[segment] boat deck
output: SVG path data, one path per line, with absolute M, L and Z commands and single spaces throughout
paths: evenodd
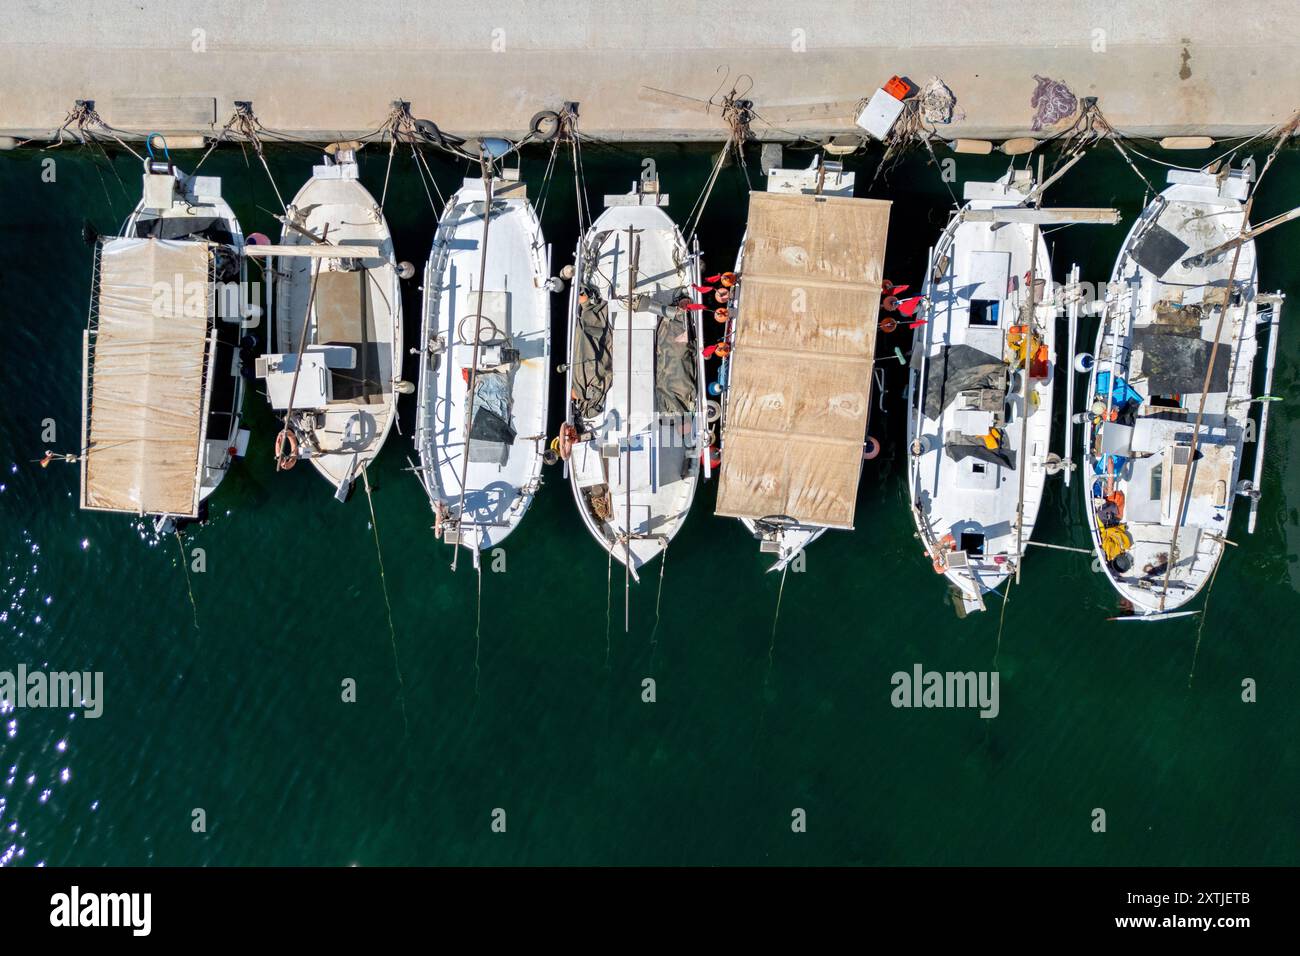
M 1031 537 L 1046 481 L 1045 461 L 1049 451 L 1055 359 L 1054 287 L 1046 244 L 1040 235 L 1034 264 L 1033 225 L 966 222 L 954 219 L 934 252 L 936 266 L 943 266 L 940 278 L 927 277 L 928 323 L 917 331 L 927 376 L 920 388 L 947 387 L 946 362 L 987 356 L 989 366 L 1009 372 L 1004 396 L 998 388 L 925 395 L 913 438 L 922 438 L 927 450 L 909 458 L 917 520 L 928 549 L 950 534 L 954 549 L 965 554 L 967 566 L 949 568 L 946 576 L 961 590 L 969 608 L 979 606 L 981 593 L 995 588 L 1013 571 Z M 1024 395 L 1019 376 L 1007 364 L 1014 354 L 1008 338 L 1012 328 L 1026 324 L 1031 266 L 1039 281 L 1034 334 L 1048 350 L 1044 376 L 1030 379 L 1028 432 L 1024 433 Z M 981 454 L 982 437 L 996 426 L 1002 434 L 999 456 Z M 987 209 L 1016 202 L 975 199 L 968 208 Z M 1025 467 L 1023 513 L 1017 552 L 1021 467 Z M 975 454 L 954 452 L 953 448 L 976 447 Z M 932 405 L 942 405 L 936 416 Z
M 613 206 L 598 218 L 589 235 L 595 238 L 596 257 L 584 263 L 585 282 L 608 304 L 613 372 L 602 413 L 577 423 L 581 433 L 592 438 L 575 444 L 569 466 L 579 505 L 590 528 L 620 562 L 629 558 L 634 571 L 657 556 L 681 527 L 694 496 L 699 472 L 699 435 L 698 408 L 683 417 L 659 410 L 657 397 L 659 337 L 668 320 L 659 313 L 689 291 L 690 274 L 681 232 L 658 206 Z M 628 309 L 629 225 L 636 231 L 640 241 L 635 308 Z M 611 516 L 602 522 L 592 516 L 585 494 L 602 485 L 608 488 Z
M 358 469 L 375 458 L 393 424 L 396 397 L 393 381 L 400 376 L 401 356 L 394 351 L 401 344 L 401 306 L 391 241 L 386 223 L 368 191 L 344 172 L 346 166 L 318 167 L 290 206 L 299 214 L 298 226 L 333 244 L 356 249 L 355 259 L 287 258 L 277 259 L 276 350 L 293 357 L 311 301 L 311 324 L 306 341 L 308 346 L 338 345 L 352 351 L 327 369 L 332 398 L 317 411 L 307 430 L 312 464 L 336 487 L 355 479 Z M 284 245 L 307 245 L 311 241 L 296 231 L 286 228 L 281 239 Z M 318 276 L 315 300 L 311 300 L 313 275 Z
M 1089 398 L 1094 410 L 1084 431 L 1089 519 L 1093 542 L 1104 559 L 1102 509 L 1110 497 L 1109 523 L 1117 518 L 1131 540 L 1126 571 L 1102 560 L 1108 577 L 1141 614 L 1175 610 L 1199 592 L 1222 556 L 1243 456 L 1257 346 L 1254 298 L 1257 280 L 1253 242 L 1242 244 L 1233 284 L 1247 296 L 1228 306 L 1207 393 L 1186 508 L 1179 517 L 1179 506 L 1188 470 L 1190 444 L 1234 256 L 1232 251 L 1205 265 L 1183 265 L 1185 259 L 1236 236 L 1241 226 L 1241 202 L 1207 183 L 1173 183 L 1143 214 L 1130 233 L 1115 267 L 1105 320 L 1099 331 Z M 1108 404 L 1106 391 L 1113 370 L 1116 379 Z
M 464 473 L 464 516 L 460 522 L 464 542 L 481 550 L 499 545 L 523 517 L 541 478 L 550 373 L 550 301 L 545 285 L 546 251 L 537 217 L 526 198 L 496 198 L 488 233 L 486 265 L 482 264 L 485 194 L 480 180 L 469 180 L 444 211 L 426 269 L 425 324 L 416 443 L 430 497 L 454 512 L 460 503 Z M 472 439 L 465 461 L 468 370 L 473 364 L 475 330 L 481 325 L 478 387 L 504 397 L 507 422 L 515 434 L 511 443 Z M 497 370 L 486 370 L 484 362 L 504 348 L 518 353 L 513 359 L 503 355 Z M 478 320 L 480 267 L 484 268 L 481 324 Z

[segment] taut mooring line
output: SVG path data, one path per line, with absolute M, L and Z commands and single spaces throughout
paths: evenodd
M 764 688 L 767 689 L 774 663 L 775 640 L 776 636 L 785 583 L 789 568 L 788 563 L 782 570 L 782 575 L 778 593 L 778 598 L 774 612 L 770 637 L 767 672 L 764 683 Z
M 475 668 L 475 697 L 479 697 L 479 685 L 481 673 L 480 662 L 481 636 L 481 611 L 482 573 L 481 560 L 476 561 L 477 579 L 476 614 L 474 670 Z
M 606 632 L 605 636 L 606 644 L 605 669 L 609 670 L 610 651 L 611 647 L 610 642 L 612 595 L 612 545 L 607 551 L 607 598 L 606 621 Z
M 197 606 L 193 592 L 190 574 L 181 534 L 179 528 L 174 528 L 174 534 L 180 554 L 181 567 L 185 575 L 188 592 L 193 614 L 194 626 L 197 633 L 201 634 L 197 613 Z
M 1190 690 L 1193 684 L 1195 669 L 1199 655 L 1199 649 L 1201 642 L 1205 620 L 1207 616 L 1209 601 L 1213 586 L 1219 567 L 1222 563 L 1224 555 L 1221 555 L 1212 572 L 1210 580 L 1206 590 L 1205 602 L 1201 610 L 1200 619 L 1198 626 L 1193 660 L 1188 679 L 1188 686 Z
M 395 672 L 399 687 L 399 701 L 402 713 L 404 728 L 404 736 L 409 736 L 409 725 L 404 694 L 404 681 L 400 670 L 391 607 L 381 549 L 371 490 L 368 479 L 368 467 L 363 465 L 361 470 L 369 507 L 376 548 L 379 571 L 386 607 Z

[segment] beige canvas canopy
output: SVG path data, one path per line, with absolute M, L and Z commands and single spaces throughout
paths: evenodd
M 199 242 L 119 238 L 104 241 L 100 254 L 98 286 L 91 325 L 85 336 L 83 404 L 82 508 L 191 517 L 197 516 L 200 496 L 201 448 L 210 397 L 204 361 L 212 347 L 208 244 Z
M 751 198 L 722 438 L 723 453 L 716 513 L 725 516 L 756 519 L 782 515 L 814 527 L 852 528 L 870 402 L 876 333 L 890 202 L 797 194 L 754 193 Z

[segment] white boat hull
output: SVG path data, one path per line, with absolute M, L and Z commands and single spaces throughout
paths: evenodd
M 956 214 L 935 248 L 923 291 L 925 324 L 916 329 L 909 383 L 909 493 L 913 517 L 929 561 L 956 588 L 967 611 L 984 609 L 983 595 L 999 587 L 1018 568 L 1031 539 L 1047 476 L 1055 366 L 1055 289 L 1046 244 L 1030 224 L 973 222 Z M 954 370 L 951 384 L 960 394 L 950 396 L 947 372 L 956 362 L 987 355 L 989 369 L 1005 366 L 1016 353 L 1012 331 L 1027 324 L 1030 270 L 1038 280 L 1033 317 L 1035 341 L 1046 350 L 1045 360 L 1032 363 L 1041 375 L 1030 377 L 1027 422 L 1022 371 L 1012 373 L 1002 389 L 979 389 L 990 407 L 973 407 L 973 390 L 961 390 Z M 1024 197 L 1009 189 L 1004 198 L 972 199 L 965 210 L 1014 206 Z M 996 449 L 987 449 L 982 438 L 997 429 L 1001 437 Z M 940 387 L 930 394 L 936 375 L 944 377 Z
M 341 346 L 352 353 L 323 374 L 330 379 L 330 396 L 309 404 L 307 382 L 294 384 L 294 412 L 311 410 L 295 423 L 302 445 L 301 454 L 335 489 L 336 497 L 343 498 L 362 471 L 378 456 L 396 419 L 397 383 L 401 375 L 403 326 L 400 290 L 391 234 L 379 205 L 358 179 L 354 161 L 317 166 L 289 208 L 297 229 L 285 227 L 280 245 L 299 247 L 316 244 L 303 232 L 345 249 L 357 248 L 352 262 L 328 257 L 287 256 L 274 259 L 275 347 L 281 355 L 295 356 L 302 342 L 308 349 Z M 302 338 L 303 324 L 310 321 L 306 337 Z
M 421 478 L 436 515 L 460 544 L 476 552 L 498 547 L 520 523 L 541 483 L 550 373 L 550 294 L 546 287 L 548 252 L 535 211 L 526 198 L 497 198 L 487 232 L 486 263 L 482 262 L 485 191 L 481 180 L 469 180 L 445 207 L 425 272 L 416 436 Z M 508 441 L 473 438 L 466 457 L 468 372 L 475 364 L 475 337 L 480 341 L 475 391 L 505 401 L 503 420 L 489 407 L 483 421 L 504 422 L 514 434 Z
M 1230 308 L 1224 322 L 1213 377 L 1206 401 L 1186 508 L 1179 512 L 1187 469 L 1176 458 L 1189 444 L 1201 402 L 1202 371 L 1194 370 L 1195 385 L 1177 395 L 1165 393 L 1170 380 L 1144 354 L 1158 347 L 1150 336 L 1186 326 L 1188 346 L 1199 347 L 1207 367 L 1220 312 L 1213 301 L 1225 291 L 1235 255 L 1231 250 L 1206 265 L 1183 265 L 1186 260 L 1240 234 L 1245 183 L 1237 173 L 1220 184 L 1214 177 L 1177 172 L 1178 180 L 1151 203 L 1132 227 L 1113 270 L 1088 385 L 1089 410 L 1082 437 L 1085 512 L 1101 571 L 1138 616 L 1164 616 L 1191 601 L 1206 585 L 1223 554 L 1248 431 L 1253 365 L 1257 349 L 1256 320 L 1257 271 L 1253 241 L 1242 243 L 1233 283 L 1244 299 Z M 1107 526 L 1122 528 L 1132 545 L 1112 557 L 1106 551 Z M 1170 253 L 1159 257 L 1157 243 L 1168 247 Z
M 698 266 L 689 254 L 680 230 L 650 196 L 645 204 L 614 204 L 597 219 L 580 244 L 570 310 L 570 344 L 576 343 L 580 321 L 579 292 L 587 287 L 608 306 L 609 384 L 598 408 L 577 409 L 574 399 L 574 358 L 571 352 L 566 421 L 580 434 L 567 463 L 571 489 L 584 523 L 599 545 L 636 575 L 642 567 L 660 555 L 683 525 L 697 489 L 706 424 L 697 386 L 688 411 L 664 411 L 656 392 L 656 364 L 664 348 L 677 348 L 697 371 L 701 335 L 697 314 L 686 312 L 685 342 L 661 342 L 658 333 L 667 319 L 656 310 L 671 307 L 682 294 L 698 300 L 690 285 L 698 282 Z M 645 300 L 635 309 L 628 310 L 629 226 L 641 244 L 635 294 Z M 598 518 L 595 507 L 608 511 Z
M 244 297 L 247 287 L 247 262 L 243 255 L 245 239 L 235 213 L 221 195 L 219 178 L 185 174 L 175 169 L 178 196 L 171 209 L 162 213 L 165 218 L 186 220 L 192 223 L 210 217 L 219 221 L 229 233 L 231 246 L 238 256 L 238 288 L 217 290 L 218 365 L 212 371 L 214 378 L 225 377 L 230 385 L 218 389 L 229 400 L 219 403 L 215 394 L 203 445 L 203 467 L 200 482 L 200 501 L 205 500 L 215 492 L 239 452 L 242 409 L 245 395 L 245 379 L 242 373 L 239 344 L 244 320 Z M 138 228 L 152 217 L 147 216 L 143 197 L 122 226 L 123 236 L 135 236 Z

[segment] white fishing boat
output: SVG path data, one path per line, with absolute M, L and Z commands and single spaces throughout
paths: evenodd
M 289 468 L 304 458 L 334 487 L 337 499 L 345 500 L 353 482 L 380 451 L 393 424 L 401 381 L 402 309 L 392 238 L 381 208 L 359 180 L 354 143 L 332 144 L 286 212 L 280 245 L 248 246 L 248 254 L 266 257 L 269 263 L 274 352 L 257 359 L 257 376 L 264 379 L 272 408 L 283 414 L 285 425 L 276 440 L 279 468 Z
M 548 283 L 550 251 L 543 238 L 540 224 L 515 168 L 502 179 L 469 178 L 445 206 L 425 271 L 416 434 L 421 479 L 436 515 L 436 527 L 445 541 L 470 548 L 477 566 L 480 551 L 499 546 L 522 519 L 541 483 L 550 370 L 550 289 Z
M 558 442 L 582 520 L 603 549 L 625 565 L 631 578 L 663 551 L 685 521 L 699 480 L 705 441 L 701 312 L 682 306 L 699 303 L 699 259 L 663 208 L 669 201 L 654 182 L 640 182 L 629 195 L 605 197 L 606 208 L 589 229 L 577 248 L 570 305 L 567 419 Z
M 184 174 L 169 161 L 151 158 L 145 161 L 142 198 L 124 223 L 121 236 L 102 236 L 96 240 L 92 299 L 87 330 L 83 336 L 83 382 L 80 499 L 81 508 L 155 516 L 161 529 L 169 519 L 198 519 L 201 503 L 215 491 L 235 458 L 243 455 L 249 434 L 239 426 L 244 394 L 240 337 L 243 320 L 251 314 L 244 304 L 245 240 L 237 219 L 222 195 L 219 177 Z
M 1012 170 L 996 182 L 967 182 L 964 207 L 954 214 L 930 256 L 916 328 L 909 376 L 908 483 L 910 504 L 919 537 L 936 572 L 947 576 L 959 614 L 984 609 L 983 596 L 1019 570 L 1034 528 L 1048 475 L 1060 469 L 1060 457 L 1050 452 L 1058 297 L 1041 225 L 1074 222 L 1114 222 L 1118 214 L 1113 210 L 1037 209 L 1036 203 L 1047 183 L 1037 188 L 1029 170 Z
M 738 518 L 774 560 L 770 570 L 783 570 L 828 528 L 851 529 L 869 422 L 881 279 L 890 208 L 889 202 L 852 198 L 855 177 L 838 163 L 815 160 L 807 170 L 770 169 L 767 193 L 752 193 L 746 232 L 737 259 L 734 287 L 726 292 L 727 324 L 719 380 L 721 466 L 716 514 Z
M 1245 207 L 1254 175 L 1254 164 L 1215 173 L 1172 170 L 1165 190 L 1148 205 L 1133 226 L 1114 266 L 1088 383 L 1088 409 L 1082 417 L 1088 524 L 1101 568 L 1139 620 L 1165 619 L 1205 588 L 1225 550 L 1234 500 L 1239 493 L 1251 497 L 1251 532 L 1262 471 L 1268 405 L 1263 403 L 1258 434 L 1250 418 L 1258 326 L 1280 322 L 1282 296 L 1260 296 L 1254 245 Z M 1245 441 L 1257 441 L 1254 480 L 1241 481 Z M 1277 334 L 1276 326 L 1269 336 L 1264 389 L 1266 399 L 1272 380 Z

